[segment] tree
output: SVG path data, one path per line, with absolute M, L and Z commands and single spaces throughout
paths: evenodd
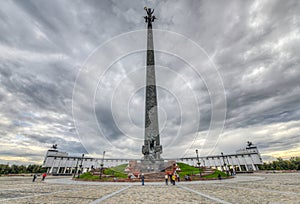
M 300 157 L 293 157 L 288 160 L 283 160 L 282 158 L 278 158 L 276 159 L 278 160 L 267 163 L 264 163 L 262 164 L 260 169 L 263 170 L 300 170 Z
M 9 172 L 9 165 L 8 164 L 4 165 L 5 164 L 0 164 L 0 174 L 8 174 Z
M 10 168 L 10 172 L 8 173 L 14 174 L 18 174 L 19 173 L 19 169 L 17 165 L 12 165 Z

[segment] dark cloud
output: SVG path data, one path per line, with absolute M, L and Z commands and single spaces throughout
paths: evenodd
M 96 107 L 95 113 L 98 121 L 99 127 L 100 132 L 108 138 L 110 139 L 108 140 L 114 140 L 118 139 L 124 135 L 115 122 L 114 117 L 113 119 L 112 110 L 111 111 L 110 107 L 106 107 L 104 110 L 103 107 Z
M 41 137 L 41 135 L 28 135 L 27 137 L 32 140 L 49 147 L 49 148 L 54 144 L 59 144 L 58 148 L 62 151 L 65 151 L 72 154 L 83 153 L 87 153 L 87 152 L 80 142 L 75 141 L 71 141 L 67 140 L 69 138 L 63 139 L 65 138 L 56 137 L 50 136 L 52 137 L 46 137 L 48 136 Z
M 38 153 L 33 153 L 35 152 L 30 153 L 26 153 L 25 156 L 23 152 L 15 152 L 4 150 L 0 150 L 0 154 L 3 156 L 8 156 L 21 157 L 25 157 L 23 156 L 30 157 L 38 157 L 42 156 Z
M 300 119 L 300 89 L 299 76 L 300 28 L 299 1 L 290 0 L 284 4 L 279 1 L 186 1 L 182 0 L 170 1 L 77 1 L 4 1 L 0 2 L 0 130 L 2 137 L 0 141 L 0 161 L 5 161 L 4 157 L 20 156 L 26 145 L 31 146 L 24 155 L 29 158 L 42 158 L 49 145 L 56 143 L 65 151 L 76 153 L 98 153 L 110 148 L 114 153 L 106 153 L 112 157 L 127 155 L 140 158 L 140 149 L 143 142 L 144 90 L 138 83 L 144 82 L 144 71 L 145 55 L 143 51 L 123 57 L 116 62 L 108 69 L 95 94 L 95 101 L 90 101 L 86 96 L 94 91 L 93 83 L 102 78 L 91 72 L 90 78 L 85 81 L 76 81 L 80 91 L 78 105 L 74 119 L 72 113 L 72 99 L 74 83 L 81 66 L 95 48 L 120 34 L 145 28 L 143 6 L 154 7 L 157 18 L 154 28 L 163 29 L 184 35 L 199 45 L 213 61 L 222 79 L 227 99 L 226 122 L 219 142 L 215 147 L 215 152 L 222 151 L 232 152 L 237 149 L 244 146 L 247 140 L 251 140 L 258 145 L 265 159 L 270 159 L 277 152 L 298 149 L 299 133 L 295 130 Z M 207 84 L 205 76 L 198 76 L 188 63 L 170 53 L 156 52 L 158 93 L 160 110 L 159 114 L 162 130 L 162 141 L 184 152 L 186 148 L 207 148 L 203 144 L 213 117 L 212 93 Z M 165 156 L 170 157 L 176 153 L 166 147 Z M 123 47 L 116 44 L 113 50 L 108 50 L 107 55 L 111 52 L 116 52 Z M 180 42 L 170 42 L 176 47 L 181 47 Z M 201 54 L 183 50 L 193 56 Z M 204 61 L 200 69 L 206 69 Z M 129 41 L 126 46 L 133 45 Z M 99 62 L 99 68 L 104 62 Z

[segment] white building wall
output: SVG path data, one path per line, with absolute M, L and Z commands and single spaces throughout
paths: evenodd
M 49 150 L 46 155 L 43 166 L 48 168 L 48 173 L 54 173 L 58 172 L 61 167 L 64 172 L 75 170 L 77 164 L 77 171 L 81 163 L 84 171 L 84 172 L 91 169 L 91 167 L 96 168 L 100 168 L 100 165 L 103 161 L 104 167 L 111 167 L 120 165 L 128 163 L 130 159 L 104 159 L 104 161 L 99 158 L 86 158 L 78 157 L 74 157 L 68 156 L 68 154 L 64 152 L 52 151 Z M 199 157 L 200 165 L 203 166 L 217 168 L 221 169 L 222 165 L 223 167 L 225 162 L 228 171 L 228 165 L 231 169 L 238 166 L 240 170 L 245 170 L 249 171 L 253 170 L 257 170 L 257 165 L 262 164 L 261 158 L 257 148 L 251 148 L 249 149 L 241 150 L 237 151 L 237 154 L 224 155 L 224 161 L 222 156 L 218 155 L 206 157 Z M 188 164 L 192 166 L 197 166 L 197 158 L 195 157 L 188 158 L 172 159 L 170 160 L 175 160 L 178 162 L 182 162 Z

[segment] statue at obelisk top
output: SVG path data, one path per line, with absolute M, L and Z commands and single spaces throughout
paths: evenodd
M 155 10 L 150 8 L 145 7 L 146 13 L 147 11 L 147 16 L 144 17 L 147 24 L 147 56 L 146 79 L 146 87 L 145 110 L 145 121 L 144 144 L 142 148 L 142 152 L 144 156 L 144 160 L 160 160 L 161 158 L 160 156 L 162 152 L 162 147 L 160 144 L 160 137 L 158 121 L 157 97 L 156 85 L 155 72 L 154 49 L 153 43 L 153 39 L 152 24 L 156 18 L 153 14 Z

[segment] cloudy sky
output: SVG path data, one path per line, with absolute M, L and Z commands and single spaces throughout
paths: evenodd
M 172 1 L 116 1 L 75 1 L 71 0 L 55 1 L 0 1 L 0 163 L 20 164 L 41 163 L 47 150 L 54 144 L 58 144 L 59 149 L 74 155 L 87 154 L 98 157 L 105 150 L 107 157 L 142 158 L 141 148 L 143 144 L 145 63 L 146 36 L 143 7 L 147 6 L 155 9 L 154 35 L 159 111 L 159 121 L 164 158 L 172 158 L 184 156 L 194 156 L 195 149 L 199 149 L 201 155 L 213 155 L 221 152 L 232 153 L 245 146 L 247 141 L 252 141 L 259 149 L 265 161 L 280 157 L 300 156 L 300 11 L 300 2 L 296 0 L 282 1 L 186 1 L 182 0 Z

